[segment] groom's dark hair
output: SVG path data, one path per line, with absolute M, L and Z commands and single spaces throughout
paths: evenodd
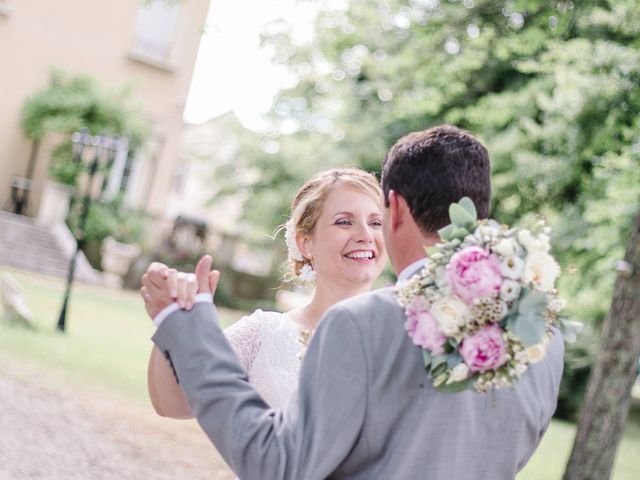
M 391 189 L 406 200 L 413 218 L 424 233 L 433 233 L 450 223 L 448 211 L 450 204 L 458 201 L 466 196 L 473 200 L 480 218 L 488 218 L 491 192 L 490 181 L 490 161 L 486 148 L 470 133 L 450 125 L 442 125 L 418 132 L 411 133 L 398 140 L 388 152 L 383 162 L 381 184 L 384 196 L 385 207 L 389 206 L 388 194 Z

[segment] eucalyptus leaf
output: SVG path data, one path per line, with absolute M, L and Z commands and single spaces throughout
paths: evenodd
M 465 228 L 455 226 L 452 233 L 452 238 L 456 238 L 462 240 L 468 235 L 471 233 Z
M 426 251 L 427 256 L 431 256 L 439 251 L 439 248 L 435 246 L 430 246 L 425 248 L 425 253 Z
M 584 327 L 582 323 L 577 321 L 573 321 L 562 318 L 560 321 L 560 329 L 564 339 L 568 343 L 574 343 L 577 339 L 577 335 L 581 332 Z
M 515 326 L 514 331 L 517 336 L 526 346 L 530 346 L 539 343 L 542 339 L 545 332 L 546 325 L 545 320 L 542 314 L 530 313 L 518 316 L 515 322 Z
M 448 225 L 448 226 L 441 228 L 438 232 L 439 237 L 444 241 L 449 241 L 453 238 L 452 233 L 453 235 L 454 225 Z
M 466 210 L 466 211 L 473 219 L 474 224 L 477 220 L 477 211 L 475 206 L 472 200 L 468 197 L 464 197 L 459 201 L 459 205 Z
M 460 227 L 470 227 L 474 223 L 476 219 L 465 208 L 458 204 L 455 203 L 450 205 L 449 210 L 449 214 L 452 222 L 455 226 Z
M 547 304 L 547 297 L 545 293 L 537 291 L 532 291 L 525 295 L 520 302 L 518 309 L 519 313 L 524 315 L 531 314 L 538 314 L 542 315 L 546 308 Z
M 455 352 L 448 355 L 447 356 L 447 367 L 451 369 L 462 363 L 462 359 L 459 353 Z
M 429 369 L 432 361 L 432 356 L 430 352 L 424 349 L 422 351 L 424 363 L 426 368 Z

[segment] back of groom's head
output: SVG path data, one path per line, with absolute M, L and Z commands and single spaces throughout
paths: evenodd
M 470 133 L 450 125 L 442 125 L 418 132 L 411 133 L 398 140 L 388 152 L 383 162 L 381 184 L 385 200 L 385 207 L 389 206 L 388 194 L 391 189 L 405 199 L 410 209 L 412 216 L 423 233 L 433 233 L 450 223 L 448 211 L 450 204 L 459 201 L 464 195 L 472 199 L 477 209 L 479 219 L 488 217 L 491 191 L 490 182 L 490 163 L 487 149 Z

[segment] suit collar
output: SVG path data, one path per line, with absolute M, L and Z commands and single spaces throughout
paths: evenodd
M 424 266 L 428 257 L 424 257 L 414 262 L 401 271 L 398 277 L 396 284 L 398 284 L 407 280 L 420 271 Z

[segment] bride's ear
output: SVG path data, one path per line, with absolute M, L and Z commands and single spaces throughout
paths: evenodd
M 313 243 L 311 237 L 300 232 L 297 232 L 295 238 L 298 249 L 303 257 L 308 259 L 312 259 L 312 249 Z

